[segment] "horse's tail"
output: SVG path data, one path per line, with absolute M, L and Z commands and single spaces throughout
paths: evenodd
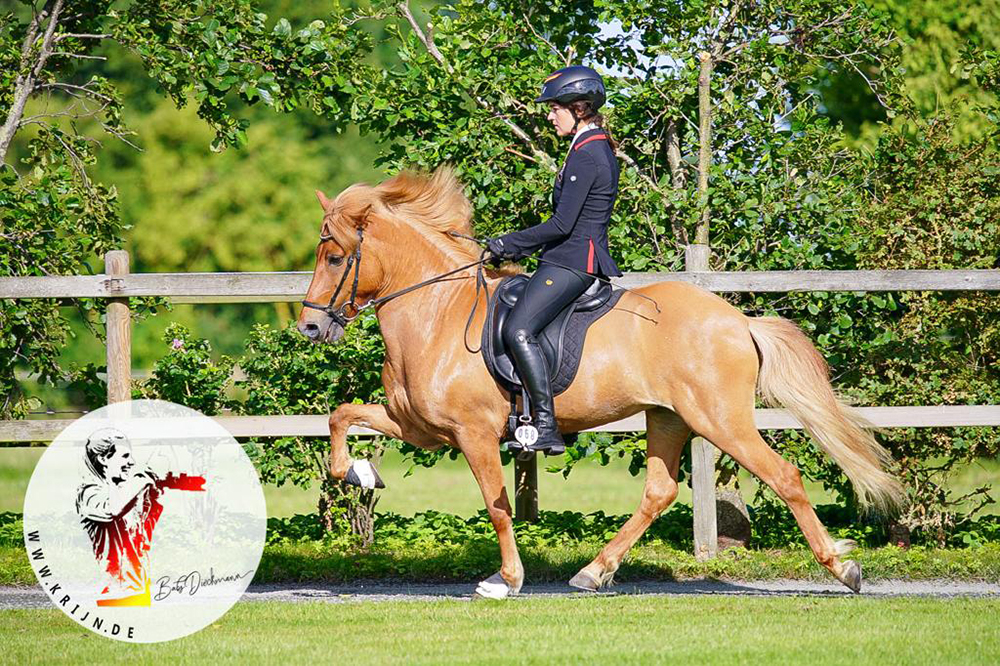
M 785 406 L 802 424 L 819 445 L 837 464 L 851 481 L 861 504 L 888 511 L 902 506 L 904 495 L 901 485 L 882 468 L 891 461 L 890 455 L 874 438 L 871 424 L 839 399 L 830 384 L 828 364 L 805 334 L 791 320 L 775 317 L 748 318 L 750 333 L 760 353 L 761 363 L 758 381 L 758 391 L 767 404 Z

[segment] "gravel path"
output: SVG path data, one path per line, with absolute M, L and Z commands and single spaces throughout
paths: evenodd
M 349 603 L 390 601 L 469 600 L 475 583 L 419 584 L 380 582 L 336 585 L 314 584 L 275 584 L 250 586 L 242 601 L 261 601 Z M 643 595 L 650 596 L 683 595 L 786 596 L 824 596 L 835 597 L 854 596 L 838 582 L 816 582 L 795 580 L 742 581 L 689 580 L 676 582 L 633 582 L 616 584 L 607 592 L 597 593 L 602 596 L 615 595 Z M 1000 598 L 1000 583 L 941 580 L 883 580 L 865 583 L 861 597 L 928 597 L 939 598 L 972 597 Z M 52 603 L 39 587 L 0 587 L 0 609 L 29 608 L 52 608 Z M 575 590 L 564 584 L 547 584 L 527 585 L 522 589 L 521 598 L 546 598 L 580 596 L 592 594 Z

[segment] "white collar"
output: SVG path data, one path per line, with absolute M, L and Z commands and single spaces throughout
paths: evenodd
M 578 129 L 574 136 L 570 146 L 571 151 L 580 135 L 585 132 L 593 129 L 597 129 L 600 127 L 593 123 L 589 123 L 584 126 L 579 128 Z

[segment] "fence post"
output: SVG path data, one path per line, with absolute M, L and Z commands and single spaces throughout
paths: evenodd
M 107 399 L 109 404 L 129 400 L 131 396 L 131 331 L 128 298 L 108 298 L 106 315 L 107 357 Z M 109 277 L 105 280 L 108 291 L 112 293 L 123 289 L 124 285 L 121 277 L 129 274 L 129 256 L 127 251 L 115 250 L 105 253 L 105 274 Z
M 523 461 L 516 458 L 514 463 L 515 483 L 515 519 L 534 523 L 538 518 L 537 454 L 533 454 L 529 460 Z
M 694 535 L 694 553 L 697 560 L 706 560 L 716 556 L 718 545 L 715 485 L 715 459 L 714 446 L 703 438 L 695 436 L 691 443 L 692 475 L 692 492 Z M 686 246 L 685 257 L 685 271 L 709 271 L 710 247 L 701 243 Z

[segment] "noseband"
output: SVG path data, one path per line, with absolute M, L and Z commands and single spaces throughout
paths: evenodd
M 371 302 L 359 308 L 355 301 L 357 293 L 361 260 L 361 247 L 363 240 L 363 230 L 359 227 L 357 231 L 359 240 L 355 250 L 349 257 L 341 278 L 327 305 L 305 300 L 301 301 L 304 307 L 320 310 L 342 327 L 346 326 L 360 315 L 362 311 L 371 305 Z M 350 299 L 338 307 L 334 308 L 334 302 L 336 301 L 350 271 L 353 265 L 354 271 L 353 282 Z M 333 235 L 320 235 L 320 244 L 332 239 Z M 354 309 L 354 314 L 350 316 L 346 314 L 348 306 Z
M 362 228 L 357 228 L 359 241 L 355 250 L 348 259 L 344 271 L 335 291 L 326 305 L 306 300 L 301 301 L 304 307 L 320 310 L 344 328 L 364 311 L 417 289 L 440 281 L 445 278 L 478 265 L 476 277 L 476 297 L 466 325 L 466 337 L 478 305 L 480 288 L 485 288 L 487 303 L 489 299 L 489 289 L 483 274 L 482 266 L 487 260 L 487 250 L 483 250 L 480 259 L 387 295 L 372 299 L 359 307 L 355 301 L 357 294 L 363 237 Z M 354 272 L 353 282 L 350 299 L 335 309 L 334 304 L 353 265 Z M 320 235 L 320 243 L 333 239 L 333 235 Z M 354 309 L 354 314 L 346 315 L 347 307 Z M 471 352 L 476 353 L 480 350 L 470 350 L 467 342 L 465 347 Z M 452 235 L 462 236 L 450 231 Z

